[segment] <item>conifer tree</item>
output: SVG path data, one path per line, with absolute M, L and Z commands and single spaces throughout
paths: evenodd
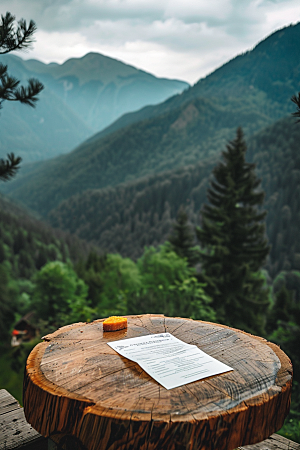
M 267 331 L 271 332 L 277 329 L 280 324 L 287 323 L 293 318 L 294 320 L 297 315 L 294 309 L 293 300 L 293 295 L 292 291 L 288 290 L 284 282 L 279 290 L 275 293 L 275 301 L 273 306 L 268 316 L 267 326 L 268 330 Z M 300 306 L 298 309 L 300 310 Z
M 266 213 L 259 209 L 264 199 L 264 192 L 258 189 L 261 181 L 255 176 L 255 165 L 245 162 L 246 146 L 241 128 L 238 128 L 235 140 L 227 144 L 227 150 L 222 152 L 223 161 L 214 168 L 212 181 L 207 194 L 210 203 L 203 206 L 201 228 L 197 228 L 197 236 L 204 251 L 201 255 L 202 265 L 202 276 L 207 285 L 207 292 L 213 299 L 213 305 L 221 322 L 256 333 L 264 333 L 265 314 L 269 303 L 269 292 L 261 269 L 269 252 L 269 248 L 265 234 L 265 225 L 264 220 Z
M 182 206 L 178 212 L 177 216 L 176 221 L 173 226 L 173 229 L 168 239 L 171 245 L 172 250 L 179 256 L 186 259 L 189 266 L 194 266 L 199 260 L 199 251 L 197 247 L 195 247 L 195 233 L 191 225 L 188 221 L 188 216 L 186 212 Z
M 17 50 L 29 48 L 33 41 L 33 35 L 36 30 L 36 26 L 35 22 L 31 20 L 28 27 L 25 20 L 21 19 L 16 25 L 15 18 L 11 13 L 7 12 L 5 16 L 1 15 L 0 26 L 0 55 L 8 53 Z M 7 73 L 7 66 L 0 62 L 0 109 L 2 109 L 2 104 L 5 100 L 10 101 L 16 101 L 34 107 L 37 100 L 37 95 L 43 90 L 43 85 L 37 80 L 33 78 L 29 79 L 27 86 L 19 86 L 20 81 Z M 0 158 L 0 180 L 7 181 L 15 175 L 21 161 L 21 157 L 16 157 L 13 153 L 9 153 L 6 159 Z

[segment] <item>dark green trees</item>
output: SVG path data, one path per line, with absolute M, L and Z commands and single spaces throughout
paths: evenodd
M 172 250 L 179 256 L 182 258 L 186 258 L 189 266 L 194 266 L 199 260 L 199 249 L 195 245 L 195 235 L 194 230 L 188 220 L 188 216 L 186 212 L 182 206 L 178 211 L 176 223 L 175 221 L 172 231 L 168 239 L 171 245 Z
M 31 20 L 28 27 L 25 20 L 21 19 L 16 25 L 14 16 L 7 12 L 5 16 L 1 15 L 0 26 L 0 55 L 8 53 L 17 50 L 27 49 L 32 43 L 33 39 L 33 35 L 36 30 L 35 22 Z M 7 66 L 0 63 L 0 109 L 2 108 L 2 104 L 5 100 L 12 101 L 17 101 L 28 105 L 34 107 L 37 100 L 37 95 L 43 90 L 43 85 L 37 80 L 33 78 L 29 79 L 27 87 L 19 86 L 19 81 L 14 77 L 9 75 L 7 71 Z M 15 175 L 21 161 L 21 157 L 15 157 L 14 153 L 9 153 L 6 159 L 0 158 L 0 180 L 6 181 Z
M 256 176 L 254 170 L 256 165 L 245 162 L 246 147 L 242 131 L 239 127 L 235 140 L 229 143 L 226 151 L 222 152 L 223 160 L 213 171 L 214 178 L 208 191 L 208 199 L 211 205 L 204 205 L 202 212 L 202 227 L 197 229 L 197 236 L 204 250 L 201 257 L 203 278 L 207 283 L 207 290 L 213 299 L 215 309 L 220 320 L 229 325 L 257 333 L 262 333 L 264 328 L 264 314 L 269 303 L 269 295 L 264 276 L 260 270 L 269 252 L 269 248 L 265 235 L 265 227 L 264 220 L 266 213 L 259 211 L 259 206 L 263 203 L 264 193 L 258 189 L 260 181 Z

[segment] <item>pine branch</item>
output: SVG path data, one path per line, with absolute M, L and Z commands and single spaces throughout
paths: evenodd
M 14 98 L 14 91 L 17 89 L 19 82 L 16 78 L 8 75 L 7 72 L 7 66 L 4 65 L 0 63 L 0 109 L 4 100 L 13 100 Z
M 0 180 L 4 181 L 8 181 L 9 179 L 13 178 L 20 167 L 19 165 L 23 158 L 19 157 L 15 157 L 14 153 L 11 153 L 7 155 L 7 159 L 5 160 L 1 158 L 0 161 Z
M 23 86 L 19 87 L 19 80 L 7 74 L 7 66 L 0 63 L 0 109 L 4 100 L 13 101 L 18 101 L 25 104 L 35 108 L 35 104 L 38 99 L 37 96 L 44 88 L 43 84 L 37 80 L 33 78 L 28 80 L 28 86 L 26 87 Z
M 16 23 L 15 18 L 9 11 L 5 16 L 1 15 L 0 26 L 0 54 L 8 53 L 17 50 L 28 49 L 34 40 L 33 35 L 37 29 L 35 23 L 32 19 L 27 27 L 26 21 L 22 19 Z M 2 108 L 2 104 L 4 100 L 13 101 L 17 101 L 28 105 L 34 107 L 37 100 L 37 96 L 44 88 L 43 84 L 34 78 L 28 79 L 28 86 L 19 86 L 19 80 L 7 73 L 7 66 L 0 62 L 0 109 Z M 13 153 L 7 154 L 7 159 L 0 159 L 0 180 L 7 181 L 12 178 L 20 167 L 21 157 L 16 157 Z
M 295 122 L 300 122 L 300 92 L 298 93 L 298 97 L 295 95 L 292 96 L 291 99 L 292 102 L 296 104 L 297 110 L 293 113 L 291 114 L 295 117 L 298 117 L 299 119 Z
M 7 12 L 5 16 L 1 15 L 0 30 L 0 54 L 5 54 L 11 52 L 15 50 L 21 50 L 26 49 L 31 46 L 34 40 L 33 35 L 37 28 L 35 23 L 32 19 L 27 27 L 26 20 L 22 19 L 19 21 L 17 26 L 15 26 L 15 17 L 11 13 Z
M 19 101 L 32 107 L 35 107 L 35 104 L 38 99 L 37 96 L 44 88 L 43 84 L 36 79 L 32 78 L 28 80 L 28 86 L 26 87 L 22 86 L 14 91 L 14 98 L 11 100 L 18 101 Z

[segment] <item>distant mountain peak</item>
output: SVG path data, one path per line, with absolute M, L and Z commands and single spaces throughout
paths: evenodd
M 181 92 L 190 85 L 184 81 L 161 79 L 107 56 L 95 52 L 91 52 L 79 58 L 71 58 L 62 64 L 54 63 L 47 64 L 34 59 L 24 60 L 14 55 L 1 55 L 1 61 L 8 65 L 11 74 L 17 77 L 23 83 L 29 78 L 38 78 L 46 87 L 40 97 L 35 110 L 23 112 L 26 107 L 9 104 L 5 104 L 5 113 L 0 121 L 0 148 L 13 148 L 15 152 L 21 156 L 25 162 L 49 158 L 70 151 L 94 133 L 103 129 L 125 113 L 135 111 L 149 104 L 157 104 L 176 94 Z M 41 116 L 44 120 L 41 128 Z

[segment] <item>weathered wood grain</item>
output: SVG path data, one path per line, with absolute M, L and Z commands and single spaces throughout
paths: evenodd
M 3 389 L 0 389 L 0 450 L 11 450 L 15 449 L 32 450 L 47 450 L 48 447 L 47 440 L 42 436 L 28 424 L 25 418 L 23 410 L 13 396 Z
M 233 449 L 237 447 L 262 441 L 281 428 L 289 409 L 292 378 L 292 368 L 290 360 L 277 346 L 262 339 L 225 326 L 179 318 L 170 318 L 158 315 L 128 316 L 128 329 L 107 333 L 103 332 L 102 319 L 88 324 L 81 323 L 62 328 L 45 337 L 45 341 L 37 346 L 28 358 L 24 383 L 24 407 L 27 420 L 44 436 L 50 436 L 58 442 L 65 435 L 75 436 L 88 450 L 124 450 L 135 449 L 194 450 Z M 164 389 L 135 363 L 119 356 L 106 342 L 168 331 L 183 341 L 196 345 L 205 352 L 232 367 L 233 371 L 170 390 Z
M 288 439 L 277 434 L 273 434 L 267 439 L 260 443 L 248 446 L 243 447 L 239 447 L 239 449 L 244 450 L 300 450 L 300 444 L 292 441 Z

